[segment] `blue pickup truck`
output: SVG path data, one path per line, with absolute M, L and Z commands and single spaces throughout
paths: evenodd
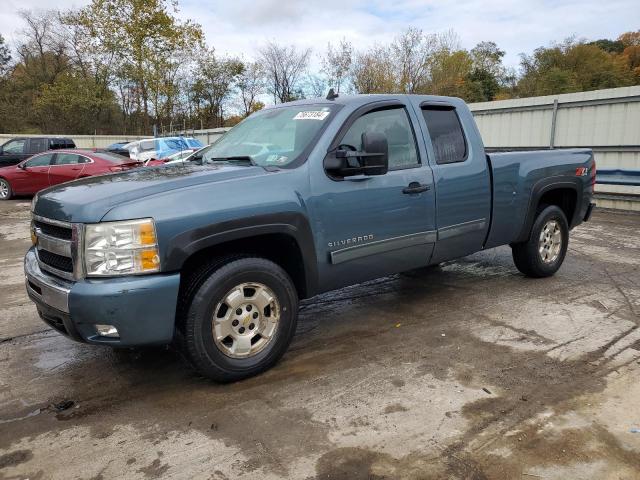
M 181 347 L 200 374 L 218 381 L 231 381 L 254 375 L 274 365 L 286 350 L 296 329 L 299 300 L 371 279 L 439 263 L 498 246 L 511 245 L 515 267 L 530 277 L 548 277 L 559 269 L 566 254 L 570 229 L 591 217 L 595 165 L 591 150 L 583 149 L 487 154 L 470 111 L 461 99 L 432 96 L 392 95 L 362 95 L 293 102 L 258 111 L 182 165 L 162 166 L 79 180 L 43 191 L 32 202 L 32 247 L 25 256 L 26 288 L 43 320 L 61 333 L 81 342 L 119 347 L 175 343 Z

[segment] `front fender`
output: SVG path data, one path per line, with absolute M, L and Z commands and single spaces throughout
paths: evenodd
M 275 233 L 288 235 L 295 240 L 302 254 L 307 292 L 315 292 L 317 285 L 317 260 L 312 232 L 307 218 L 301 212 L 283 212 L 271 214 L 265 214 L 225 221 L 199 227 L 182 232 L 169 240 L 166 249 L 166 261 L 163 270 L 170 271 L 177 271 L 181 270 L 186 260 L 195 253 L 224 243 Z

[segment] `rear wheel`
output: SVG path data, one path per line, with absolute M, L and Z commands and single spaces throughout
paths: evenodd
M 535 220 L 528 241 L 512 245 L 512 254 L 514 262 L 519 271 L 528 276 L 538 278 L 551 276 L 559 269 L 563 262 L 568 247 L 569 231 L 567 219 L 563 211 L 558 206 L 549 206 L 542 208 Z
M 259 373 L 273 366 L 285 352 L 296 330 L 298 300 L 295 288 L 287 273 L 275 263 L 262 258 L 244 257 L 213 263 L 190 278 L 185 289 L 185 316 L 181 324 L 184 348 L 189 359 L 199 373 L 216 381 L 227 382 L 239 380 Z
M 0 178 L 0 200 L 8 200 L 12 198 L 13 194 L 11 187 L 9 183 L 6 179 L 2 178 Z

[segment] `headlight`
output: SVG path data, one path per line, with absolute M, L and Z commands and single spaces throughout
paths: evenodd
M 160 270 L 160 262 L 154 222 L 151 218 L 136 220 L 90 224 L 85 225 L 84 248 L 84 256 L 86 276 L 106 276 L 139 274 L 156 272 Z

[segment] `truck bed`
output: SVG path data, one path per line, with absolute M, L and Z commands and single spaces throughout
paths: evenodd
M 593 152 L 589 149 L 555 149 L 551 150 L 518 151 L 486 154 L 492 177 L 493 201 L 491 228 L 484 248 L 522 241 L 524 232 L 528 227 L 528 220 L 531 215 L 529 208 L 530 201 L 536 197 L 536 192 L 543 189 L 545 184 L 559 177 L 566 177 L 567 187 L 573 182 L 577 191 L 575 214 L 573 218 L 567 218 L 571 227 L 577 225 L 585 215 L 588 204 L 582 201 L 584 192 L 591 190 L 591 178 L 587 176 L 577 176 L 577 169 L 581 167 L 590 168 L 593 163 Z

